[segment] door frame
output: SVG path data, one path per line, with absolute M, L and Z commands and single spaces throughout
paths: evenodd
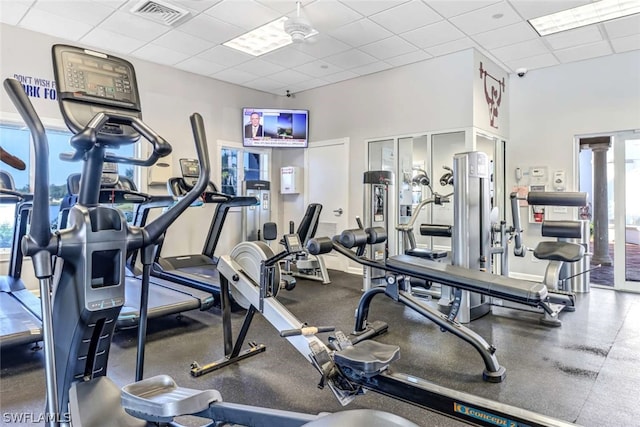
M 344 158 L 336 161 L 336 167 L 344 169 L 347 178 L 345 184 L 346 188 L 345 201 L 343 208 L 342 218 L 349 218 L 350 191 L 349 190 L 350 182 L 349 178 L 350 140 L 348 137 L 334 139 L 310 142 L 308 147 L 304 152 L 304 206 L 306 207 L 310 203 L 309 190 L 309 181 L 314 178 L 309 176 L 310 164 L 310 157 L 309 153 L 311 149 L 337 145 L 342 145 L 346 151 Z M 352 273 L 348 259 L 342 256 L 335 256 L 336 265 L 335 268 L 341 271 Z M 331 238 L 334 236 L 326 236 Z M 357 272 L 361 274 L 362 271 Z

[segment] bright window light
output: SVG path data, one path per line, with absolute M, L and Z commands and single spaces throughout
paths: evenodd
M 634 14 L 640 13 L 640 0 L 602 0 L 596 2 L 548 15 L 529 20 L 530 23 L 540 36 L 544 36 L 601 22 L 610 20 Z
M 283 17 L 278 19 L 253 30 L 227 42 L 223 45 L 247 53 L 254 56 L 259 56 L 292 43 L 291 36 L 284 31 L 284 23 L 288 17 Z

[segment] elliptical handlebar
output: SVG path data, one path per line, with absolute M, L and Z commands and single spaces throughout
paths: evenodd
M 76 150 L 74 154 L 64 153 L 60 155 L 60 159 L 73 161 L 81 159 L 85 152 L 91 149 L 99 141 L 99 133 L 107 122 L 120 124 L 131 127 L 142 135 L 153 147 L 153 151 L 147 159 L 139 159 L 119 156 L 108 154 L 104 154 L 104 161 L 108 162 L 129 164 L 137 166 L 151 166 L 155 164 L 159 158 L 164 157 L 170 154 L 172 150 L 171 145 L 163 138 L 139 118 L 134 116 L 110 112 L 100 112 L 93 117 L 85 127 L 85 128 L 70 139 L 70 143 Z
M 25 251 L 25 255 L 32 256 L 40 249 L 48 248 L 51 238 L 49 211 L 49 167 L 48 162 L 49 156 L 48 141 L 45 129 L 32 104 L 28 98 L 21 83 L 17 79 L 7 78 L 4 82 L 4 86 L 12 102 L 32 134 L 33 144 L 35 153 L 34 186 L 38 191 L 34 192 L 31 224 L 28 236 L 36 244 L 32 251 Z
M 146 246 L 156 241 L 178 217 L 185 210 L 197 199 L 204 193 L 209 183 L 210 169 L 210 165 L 203 119 L 199 113 L 195 113 L 190 116 L 191 125 L 196 145 L 196 152 L 201 168 L 199 176 L 195 186 L 172 207 L 143 228 L 144 232 L 144 237 L 141 246 Z M 127 249 L 137 249 L 140 247 L 134 241 L 130 242 L 136 246 Z

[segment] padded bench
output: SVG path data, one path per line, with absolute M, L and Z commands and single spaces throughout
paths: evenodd
M 452 265 L 404 255 L 389 257 L 386 262 L 386 268 L 391 271 L 435 282 L 465 290 L 503 299 L 531 306 L 538 306 L 546 301 L 548 292 L 545 284 L 512 279 L 508 277 L 496 275 L 489 273 Z

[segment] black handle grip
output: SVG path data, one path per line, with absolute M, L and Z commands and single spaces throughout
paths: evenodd
M 36 245 L 41 248 L 46 248 L 50 242 L 51 236 L 49 212 L 49 188 L 48 181 L 49 177 L 48 164 L 49 152 L 46 131 L 33 106 L 27 96 L 21 83 L 15 79 L 9 78 L 4 81 L 4 86 L 11 100 L 29 129 L 32 136 L 35 154 L 34 185 L 36 189 L 33 199 L 32 217 L 29 234 Z
M 18 170 L 25 170 L 26 166 L 24 162 L 19 158 L 11 154 L 5 150 L 0 146 L 0 160 L 6 164 Z
M 184 211 L 207 189 L 209 183 L 210 167 L 206 136 L 203 119 L 199 113 L 193 113 L 190 118 L 193 133 L 195 141 L 197 155 L 201 168 L 199 176 L 195 186 L 182 198 L 168 210 L 146 226 L 144 228 L 145 234 L 143 247 L 154 243 L 180 215 Z
M 299 329 L 284 330 L 280 332 L 280 337 L 287 337 L 303 335 L 304 336 L 314 335 L 318 333 L 331 332 L 335 331 L 335 327 L 331 326 L 320 326 L 316 327 L 312 326 L 306 326 Z

